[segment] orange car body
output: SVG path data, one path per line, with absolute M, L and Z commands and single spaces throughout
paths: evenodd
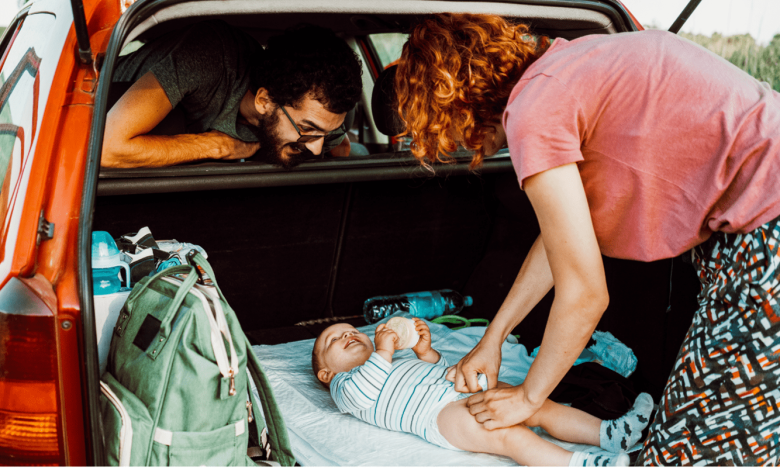
M 23 8 L 4 36 L 4 49 L 0 49 L 0 71 L 4 66 L 25 16 L 40 13 L 42 8 L 53 8 L 58 27 L 69 27 L 60 50 L 45 56 L 46 61 L 57 60 L 53 73 L 42 85 L 40 73 L 34 77 L 30 128 L 0 124 L 0 131 L 14 139 L 12 156 L 0 194 L 0 213 L 4 218 L 0 241 L 0 427 L 0 465 L 52 464 L 81 466 L 95 464 L 91 429 L 86 377 L 85 342 L 79 287 L 79 230 L 81 217 L 91 217 L 91 213 L 83 213 L 82 200 L 87 185 L 96 185 L 86 177 L 88 150 L 92 140 L 91 131 L 100 68 L 80 61 L 72 11 L 69 3 L 41 0 Z M 84 0 L 83 7 L 94 62 L 99 64 L 106 50 L 113 30 L 126 6 L 119 0 Z M 0 90 L 12 91 L 0 75 Z M 27 60 L 32 68 L 38 67 L 33 53 Z M 0 93 L 0 111 L 5 97 Z

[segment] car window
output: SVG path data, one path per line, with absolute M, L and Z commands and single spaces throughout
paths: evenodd
M 381 68 L 384 69 L 400 58 L 403 45 L 407 40 L 409 35 L 404 33 L 383 33 L 370 35 L 368 38 L 371 43 L 377 55 Z
M 38 109 L 44 103 L 38 103 L 38 70 L 42 59 L 41 53 L 49 38 L 49 33 L 53 28 L 55 16 L 46 12 L 25 16 L 18 25 L 18 31 L 6 54 L 0 73 L 0 218 L 3 222 L 0 228 L 0 240 L 4 241 L 8 226 L 7 214 L 15 201 L 15 190 L 20 174 L 26 163 L 38 123 L 37 119 Z
M 123 47 L 119 54 L 120 57 L 131 54 L 141 48 L 144 44 L 142 41 L 136 40 L 132 41 Z

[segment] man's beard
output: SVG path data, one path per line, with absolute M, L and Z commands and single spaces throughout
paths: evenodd
M 254 154 L 254 159 L 266 162 L 275 165 L 280 166 L 288 170 L 294 168 L 302 162 L 314 158 L 312 152 L 305 148 L 298 154 L 293 154 L 283 157 L 282 152 L 285 146 L 278 134 L 277 130 L 280 119 L 277 106 L 272 112 L 261 116 L 258 125 L 260 149 Z

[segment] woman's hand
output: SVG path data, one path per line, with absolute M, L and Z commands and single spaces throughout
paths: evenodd
M 456 365 L 450 369 L 446 376 L 446 378 L 454 383 L 456 391 L 464 393 L 471 392 L 478 392 L 482 390 L 477 378 L 478 374 L 485 374 L 488 382 L 488 388 L 491 389 L 495 386 L 498 380 L 498 374 L 502 358 L 501 353 L 501 343 L 495 344 L 484 337 L 477 346 L 471 351 Z
M 544 399 L 537 404 L 530 402 L 522 385 L 514 387 L 500 387 L 470 396 L 467 400 L 466 404 L 471 415 L 488 430 L 503 428 L 522 423 L 527 419 L 537 413 L 544 403 Z
M 413 318 L 415 325 L 415 329 L 420 337 L 419 341 L 412 349 L 412 350 L 420 360 L 431 363 L 437 363 L 440 357 L 439 353 L 432 348 L 431 345 L 432 340 L 430 330 L 426 322 L 418 318 Z

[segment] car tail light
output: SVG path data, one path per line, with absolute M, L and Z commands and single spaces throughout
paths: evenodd
M 61 465 L 60 439 L 60 417 L 57 395 L 57 367 L 55 327 L 54 315 L 32 290 L 16 278 L 12 278 L 0 292 L 0 465 Z

